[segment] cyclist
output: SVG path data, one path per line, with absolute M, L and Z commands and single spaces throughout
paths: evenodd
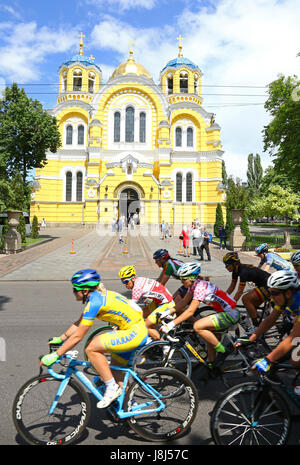
M 300 280 L 300 251 L 294 252 L 291 256 L 290 260 L 293 266 L 295 271 L 296 271 L 298 275 L 298 279 Z
M 187 263 L 177 270 L 183 284 L 188 290 L 187 294 L 179 304 L 176 304 L 175 309 L 171 309 L 171 313 L 175 312 L 179 312 L 187 306 L 189 307 L 172 321 L 161 328 L 164 333 L 167 333 L 179 324 L 193 316 L 201 301 L 202 302 L 212 307 L 217 313 L 200 319 L 195 322 L 193 326 L 195 332 L 201 336 L 207 342 L 208 357 L 209 361 L 214 362 L 214 366 L 221 364 L 228 353 L 227 349 L 218 339 L 214 332 L 223 330 L 237 323 L 240 317 L 238 309 L 236 307 L 236 302 L 225 292 L 220 289 L 214 284 L 208 281 L 203 280 L 201 276 L 201 266 L 197 263 Z
M 281 313 L 284 313 L 294 318 L 293 328 L 289 335 L 281 341 L 279 345 L 265 357 L 260 359 L 255 362 L 252 368 L 264 372 L 268 371 L 272 363 L 281 358 L 290 351 L 295 348 L 295 344 L 299 343 L 300 337 L 300 289 L 297 272 L 286 270 L 281 270 L 274 273 L 269 277 L 268 282 L 269 291 L 275 304 L 274 308 L 270 315 L 263 320 L 259 326 L 249 338 L 238 340 L 237 345 L 253 342 L 259 338 L 267 331 L 274 326 Z M 300 361 L 295 360 L 292 355 L 290 363 L 299 367 Z
M 157 281 L 143 277 L 137 277 L 135 268 L 132 266 L 124 266 L 119 272 L 119 277 L 126 288 L 132 291 L 132 303 L 137 304 L 142 298 L 146 305 L 143 311 L 146 325 L 150 337 L 155 340 L 160 339 L 160 334 L 155 328 L 157 321 L 156 313 L 163 313 L 168 309 L 175 307 L 175 303 L 171 294 L 167 289 L 167 288 Z
M 258 323 L 257 318 L 258 318 L 257 309 L 262 303 L 269 299 L 269 293 L 267 285 L 267 281 L 270 275 L 271 274 L 257 267 L 250 265 L 241 263 L 237 252 L 227 252 L 222 259 L 228 272 L 232 273 L 232 280 L 226 292 L 231 295 L 235 288 L 239 277 L 240 281 L 237 291 L 234 296 L 234 299 L 237 303 L 244 291 L 247 282 L 253 282 L 256 287 L 243 295 L 242 301 L 252 321 L 245 322 L 244 328 L 247 333 L 250 333 L 254 330 L 253 325 L 257 327 Z
M 163 285 L 167 283 L 171 276 L 175 279 L 180 280 L 180 278 L 178 275 L 178 269 L 185 263 L 179 260 L 171 258 L 169 252 L 165 249 L 159 249 L 153 253 L 153 258 L 158 267 L 162 268 L 162 271 L 160 275 L 157 280 L 159 282 Z M 173 295 L 173 299 L 175 303 L 180 301 L 185 295 L 188 290 L 182 285 Z
M 100 284 L 101 278 L 95 269 L 84 269 L 75 273 L 71 280 L 74 294 L 76 301 L 82 302 L 85 306 L 81 317 L 68 328 L 61 336 L 53 338 L 50 343 L 64 343 L 56 351 L 42 357 L 41 364 L 48 366 L 57 361 L 59 357 L 71 349 L 82 340 L 94 322 L 95 318 L 106 321 L 118 326 L 120 330 L 105 333 L 92 339 L 86 349 L 87 356 L 105 383 L 106 389 L 102 400 L 97 403 L 97 408 L 105 408 L 121 394 L 122 376 L 117 370 L 113 375 L 104 353 L 110 351 L 115 364 L 126 366 L 133 358 L 135 351 L 146 343 L 148 334 L 142 314 L 130 305 L 129 300 L 115 292 L 107 290 Z
M 269 271 L 271 267 L 278 271 L 279 270 L 292 270 L 293 268 L 292 264 L 277 254 L 273 252 L 269 252 L 269 249 L 268 244 L 264 243 L 259 246 L 256 249 L 257 256 L 261 258 L 258 268 L 263 268 L 261 267 L 265 265 L 264 270 L 268 272 L 270 272 Z

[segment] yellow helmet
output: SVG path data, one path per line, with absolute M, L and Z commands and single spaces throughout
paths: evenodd
M 119 277 L 121 280 L 128 279 L 129 279 L 136 275 L 136 272 L 134 267 L 132 266 L 126 266 L 122 268 L 121 269 L 119 272 Z

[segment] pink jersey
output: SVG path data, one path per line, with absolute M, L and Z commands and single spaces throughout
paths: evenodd
M 188 292 L 192 294 L 194 300 L 198 300 L 212 307 L 219 312 L 228 311 L 236 307 L 236 302 L 225 292 L 220 289 L 214 284 L 210 282 L 199 279 L 196 279 L 193 285 Z
M 135 279 L 134 284 L 132 291 L 132 301 L 137 302 L 142 298 L 147 299 L 151 299 L 159 306 L 163 304 L 171 302 L 173 298 L 169 291 L 161 284 L 155 280 L 141 277 Z

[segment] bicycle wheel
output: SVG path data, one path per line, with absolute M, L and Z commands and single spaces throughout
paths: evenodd
M 241 384 L 230 389 L 219 399 L 214 408 L 212 414 L 210 424 L 211 433 L 214 441 L 217 445 L 269 445 L 286 444 L 291 422 L 289 410 L 286 402 L 279 392 L 271 387 L 267 386 L 262 386 L 258 383 L 251 383 Z
M 131 428 L 140 436 L 147 440 L 166 442 L 170 440 L 176 439 L 184 434 L 194 421 L 198 407 L 198 398 L 196 389 L 192 381 L 179 371 L 169 368 L 156 368 L 146 372 L 143 377 L 143 381 L 152 387 L 160 396 L 165 405 L 164 409 L 158 413 L 146 413 L 145 415 L 139 414 L 129 418 L 127 421 Z M 138 381 L 134 381 L 130 386 L 126 394 L 124 401 L 124 410 L 130 411 L 138 409 L 140 404 L 144 404 L 139 411 L 151 408 L 157 408 L 158 402 L 153 399 L 153 395 L 146 390 Z
M 86 393 L 83 389 L 77 382 L 70 379 L 59 400 L 53 414 L 49 414 L 49 410 L 54 400 L 61 382 L 49 375 L 33 377 L 21 387 L 16 396 L 13 405 L 13 421 L 18 432 L 27 443 L 33 445 L 59 445 L 70 444 L 79 438 L 88 423 L 90 412 L 90 402 Z
M 133 361 L 133 370 L 137 373 L 139 377 L 142 377 L 146 371 L 155 367 L 165 367 L 174 368 L 180 371 L 190 378 L 192 371 L 192 365 L 190 357 L 184 349 L 167 341 L 155 341 L 145 346 L 139 351 L 136 354 Z

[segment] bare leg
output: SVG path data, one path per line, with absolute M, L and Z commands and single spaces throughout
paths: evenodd
M 257 312 L 257 308 L 261 305 L 262 301 L 254 290 L 249 292 L 242 297 L 242 301 L 249 315 L 255 324 L 258 316 Z

